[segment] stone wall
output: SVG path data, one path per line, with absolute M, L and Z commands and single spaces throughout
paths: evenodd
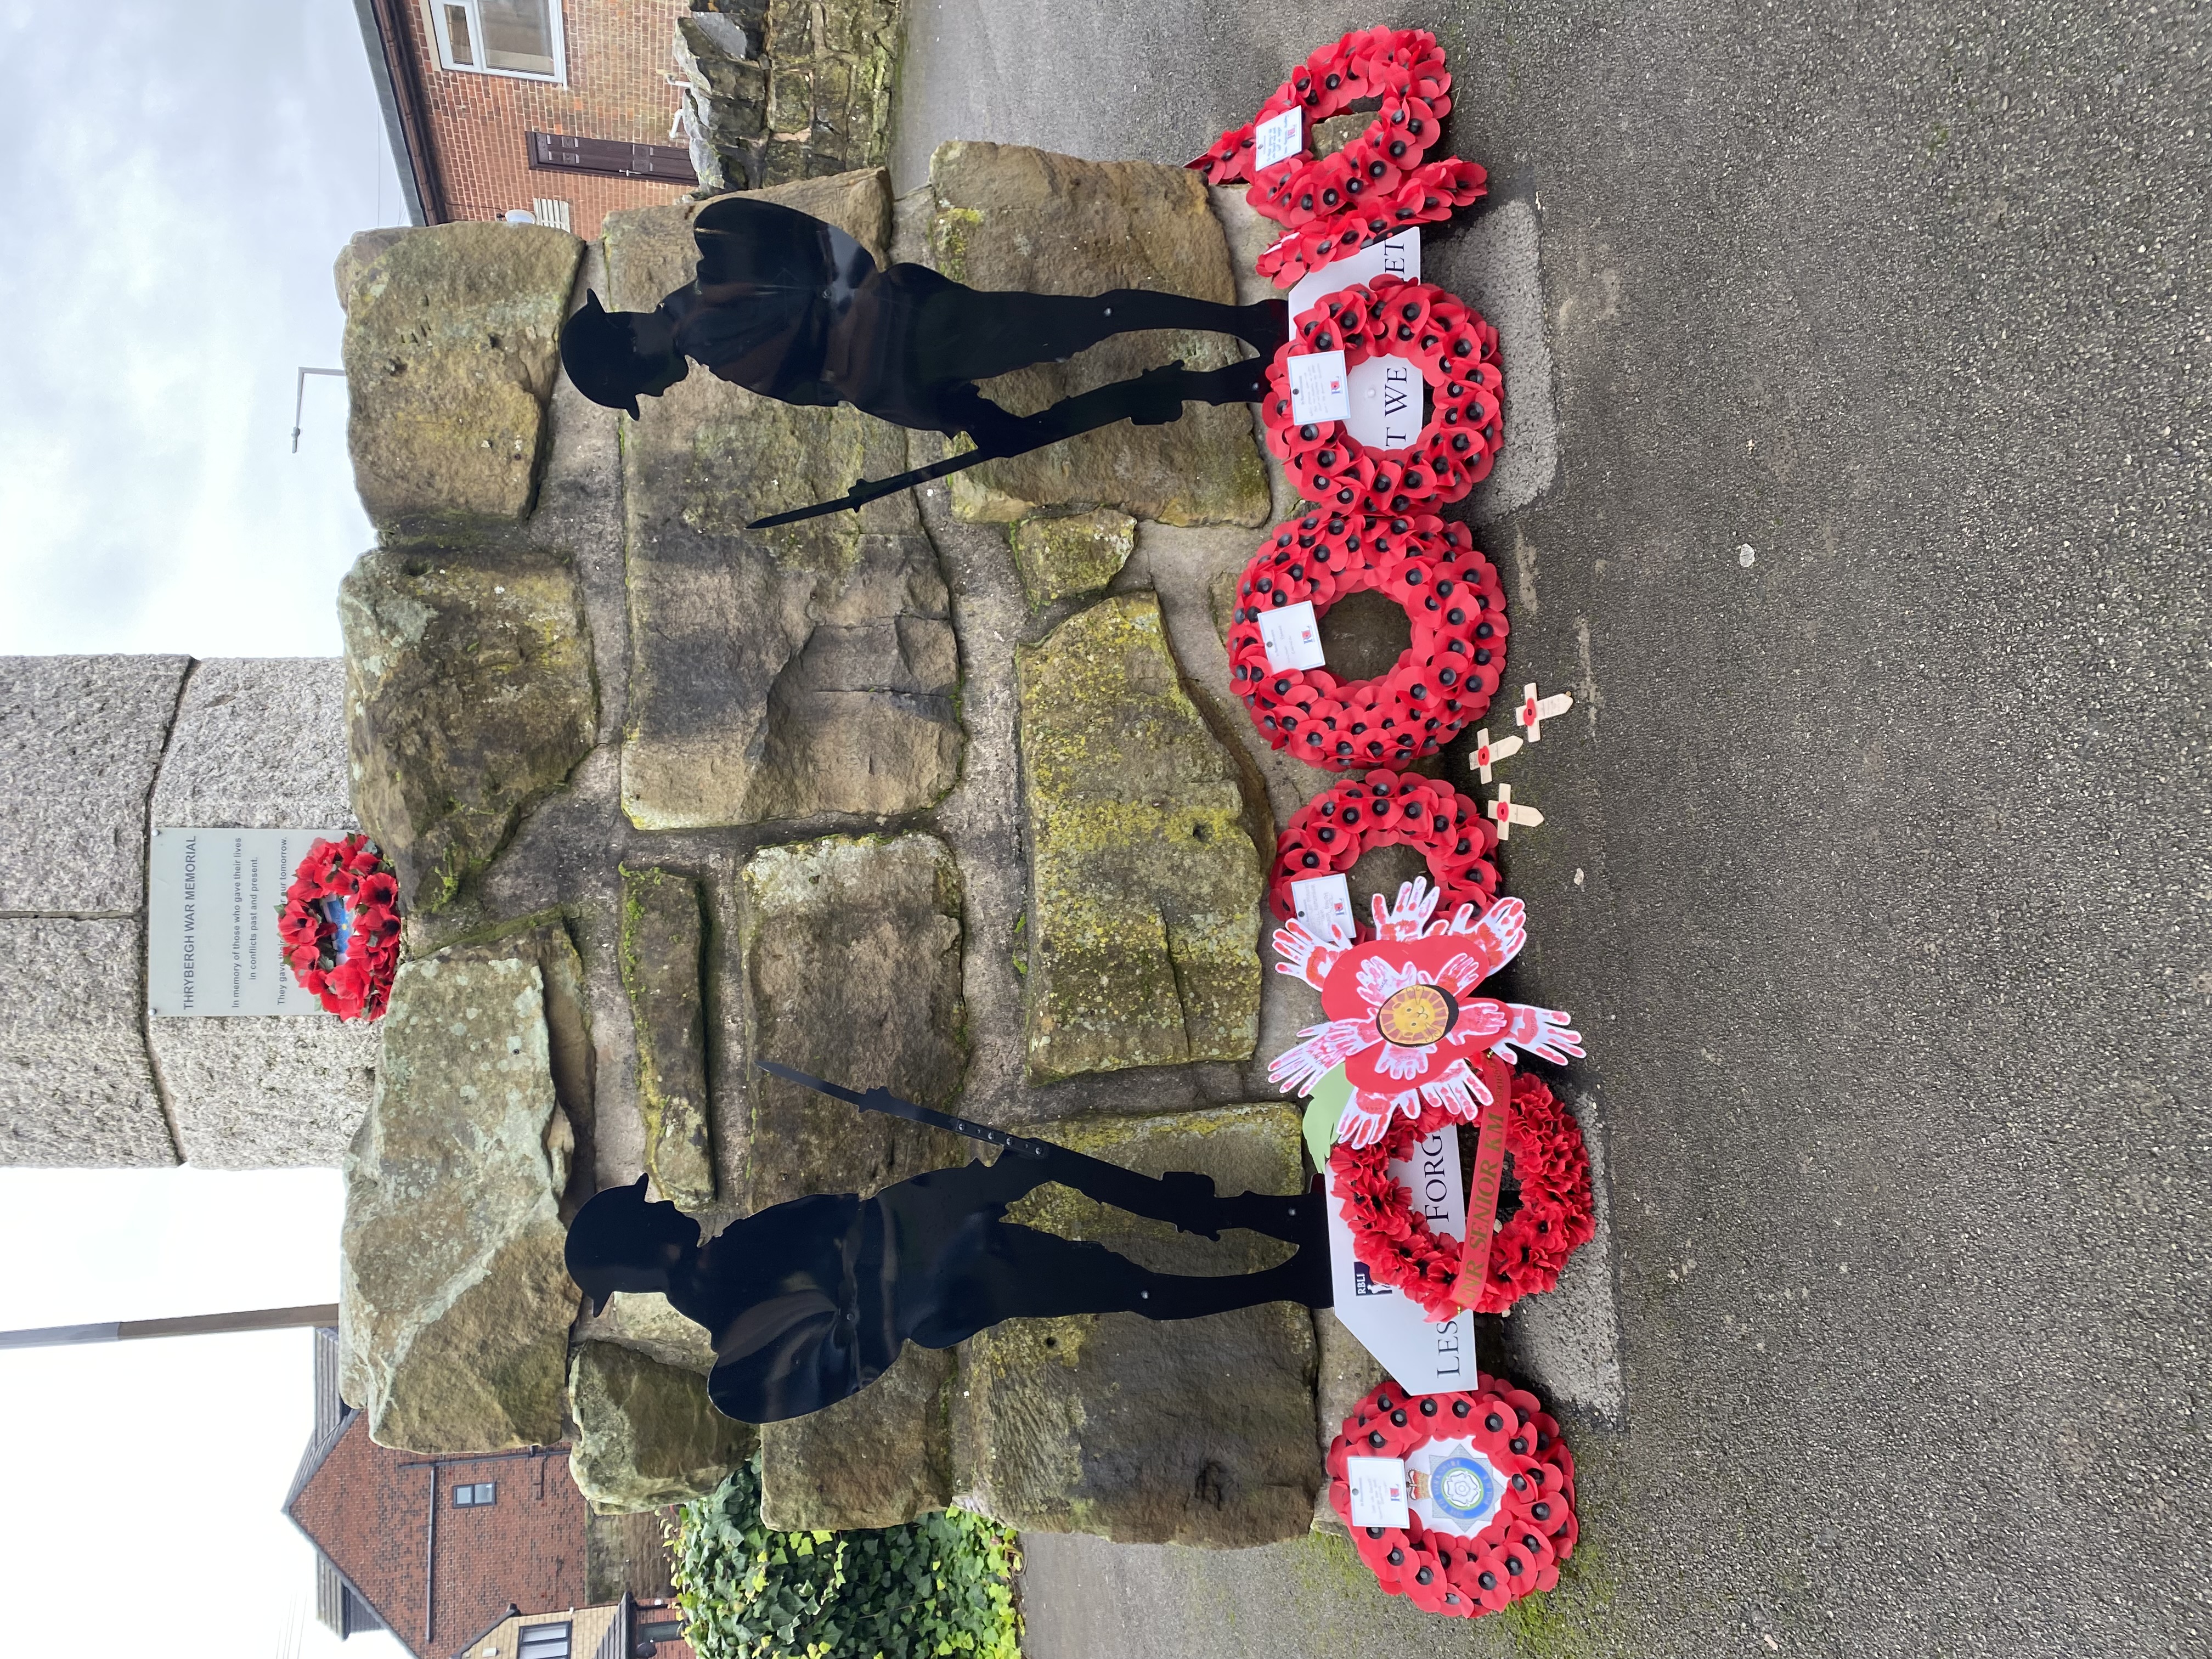
M 887 159 L 899 19 L 898 0 L 692 0 L 690 15 L 678 20 L 674 59 L 686 80 L 681 116 L 702 193 L 769 186 L 879 166 Z
M 182 1160 L 219 1169 L 335 1163 L 368 1107 L 379 1049 L 374 1032 L 328 1017 L 149 1019 L 144 990 L 149 834 L 162 827 L 346 826 L 354 823 L 344 775 L 340 663 L 335 659 L 229 659 L 108 656 L 0 658 L 0 1163 L 48 1165 L 167 1164 Z

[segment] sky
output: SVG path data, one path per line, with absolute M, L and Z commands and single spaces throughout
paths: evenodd
M 0 653 L 151 652 L 215 655 L 337 655 L 336 583 L 371 538 L 346 465 L 343 383 L 310 378 L 299 454 L 289 452 L 296 368 L 337 366 L 342 323 L 329 269 L 351 232 L 405 219 L 352 0 L 110 0 L 92 13 L 42 0 L 0 0 L 0 217 L 12 230 L 0 289 Z M 381 1633 L 339 1644 L 312 1622 L 312 1551 L 277 1510 L 312 1426 L 309 1335 L 289 1332 L 0 1353 L 0 1459 L 9 1502 L 0 1510 L 0 1653 L 36 1653 L 58 1641 L 54 1609 L 92 1594 L 158 1614 L 166 1659 L 396 1659 L 404 1650 Z M 0 1170 L 0 1328 L 335 1301 L 341 1195 L 337 1171 Z
M 336 583 L 371 538 L 345 459 L 343 382 L 310 377 L 299 454 L 289 451 L 297 368 L 338 366 L 342 319 L 330 275 L 332 259 L 353 231 L 405 218 L 352 0 L 114 0 L 89 15 L 44 0 L 0 0 L 0 204 L 14 234 L 0 274 L 0 653 L 125 651 L 221 655 L 337 655 Z

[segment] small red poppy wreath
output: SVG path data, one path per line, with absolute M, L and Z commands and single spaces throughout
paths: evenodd
M 1519 1200 L 1493 1235 L 1486 1280 L 1474 1310 L 1501 1314 L 1523 1296 L 1551 1290 L 1571 1255 L 1594 1235 L 1593 1195 L 1587 1149 L 1577 1122 L 1537 1077 L 1516 1073 L 1506 1115 L 1505 1151 Z M 1462 1241 L 1434 1231 L 1389 1168 L 1391 1160 L 1406 1157 L 1420 1139 L 1461 1119 L 1443 1108 L 1431 1105 L 1417 1120 L 1399 1115 L 1381 1139 L 1362 1148 L 1340 1140 L 1331 1151 L 1329 1170 L 1357 1258 L 1376 1279 L 1414 1299 L 1432 1320 L 1448 1320 L 1460 1311 L 1452 1293 L 1462 1267 Z
M 1464 904 L 1486 910 L 1497 894 L 1499 876 L 1490 857 L 1498 845 L 1497 826 L 1481 815 L 1481 808 L 1439 780 L 1376 769 L 1361 779 L 1340 781 L 1301 808 L 1279 838 L 1269 880 L 1268 900 L 1277 916 L 1288 920 L 1297 912 L 1292 886 L 1297 881 L 1347 871 L 1371 848 L 1397 844 L 1408 845 L 1422 854 L 1440 905 L 1448 915 Z
M 1206 153 L 1188 164 L 1216 185 L 1249 180 L 1249 201 L 1255 210 L 1285 226 L 1288 232 L 1256 261 L 1259 273 L 1287 288 L 1308 273 L 1412 225 L 1441 220 L 1485 194 L 1487 177 L 1480 165 L 1455 158 L 1423 163 L 1451 108 L 1444 54 L 1427 31 L 1379 28 L 1353 33 L 1316 52 L 1263 103 L 1253 123 L 1224 132 Z M 1311 124 L 1346 112 L 1356 100 L 1380 99 L 1377 116 L 1361 137 L 1327 159 L 1312 160 L 1308 138 Z M 1294 157 L 1255 168 L 1256 127 L 1293 109 L 1302 110 L 1299 149 Z
M 1326 508 L 1352 514 L 1401 514 L 1461 500 L 1491 471 L 1502 441 L 1503 380 L 1496 329 L 1463 301 L 1433 284 L 1386 276 L 1333 293 L 1295 319 L 1293 338 L 1279 349 L 1267 372 L 1267 385 L 1261 407 L 1268 447 L 1282 460 L 1302 495 Z M 1398 449 L 1369 449 L 1340 421 L 1299 422 L 1294 414 L 1288 379 L 1292 356 L 1340 349 L 1349 368 L 1373 357 L 1400 356 L 1417 365 L 1429 386 L 1429 420 L 1409 446 Z
M 378 1019 L 385 1013 L 400 951 L 396 881 L 373 842 L 357 833 L 337 842 L 317 840 L 300 865 L 288 890 L 279 929 L 288 962 L 299 982 L 330 1012 L 344 1019 Z
M 1226 639 L 1234 684 L 1264 738 L 1310 765 L 1334 771 L 1382 765 L 1398 769 L 1438 751 L 1487 708 L 1498 687 L 1508 631 L 1504 593 L 1495 568 L 1475 549 L 1466 526 L 1424 515 L 1393 518 L 1315 513 L 1279 528 L 1249 563 L 1239 581 L 1237 608 Z M 1361 590 L 1380 591 L 1405 608 L 1411 641 L 1389 673 L 1376 679 L 1343 681 L 1325 668 L 1276 670 L 1269 663 L 1261 622 L 1269 611 L 1310 601 L 1320 618 L 1341 598 Z
M 1451 1617 L 1480 1617 L 1558 1583 L 1559 1565 L 1571 1557 L 1578 1538 L 1573 1461 L 1554 1420 L 1534 1394 L 1481 1374 L 1474 1389 L 1411 1397 L 1389 1381 L 1375 1389 L 1345 1419 L 1326 1456 L 1331 1507 L 1346 1526 L 1357 1553 L 1388 1594 L 1405 1595 L 1425 1611 Z M 1356 1457 L 1402 1460 L 1405 1526 L 1364 1524 L 1353 1520 L 1352 1486 L 1370 1471 L 1352 1467 Z

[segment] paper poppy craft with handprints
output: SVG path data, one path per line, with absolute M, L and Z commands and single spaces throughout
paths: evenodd
M 1302 1042 L 1271 1061 L 1268 1076 L 1286 1091 L 1307 1095 L 1339 1065 L 1351 1090 L 1335 1127 L 1334 1139 L 1360 1148 L 1382 1137 L 1395 1115 L 1418 1117 L 1427 1104 L 1462 1122 L 1474 1123 L 1491 1094 L 1469 1062 L 1487 1051 L 1510 1063 L 1523 1051 L 1558 1064 L 1584 1053 L 1565 1012 L 1470 995 L 1476 987 L 1512 961 L 1525 942 L 1525 908 L 1518 899 L 1500 899 L 1479 915 L 1474 904 L 1462 904 L 1448 921 L 1431 921 L 1439 896 L 1418 878 L 1401 885 L 1394 907 L 1373 898 L 1376 939 L 1358 944 L 1318 939 L 1296 921 L 1273 933 L 1279 971 L 1303 978 L 1322 993 L 1325 1023 L 1301 1030 Z

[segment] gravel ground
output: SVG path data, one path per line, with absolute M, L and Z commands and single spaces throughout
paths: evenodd
M 1449 143 L 1538 213 L 1561 464 L 1547 495 L 1484 535 L 1515 596 L 1512 684 L 1575 690 L 1579 706 L 1504 775 L 1550 822 L 1512 841 L 1507 878 L 1533 913 L 1522 994 L 1572 1009 L 1592 1042 L 1575 1084 L 1596 1096 L 1609 1135 L 1626 1414 L 1574 1423 L 1587 1540 L 1562 1591 L 1514 1618 L 1448 1626 L 1376 1595 L 1339 1540 L 1223 1555 L 1033 1537 L 1025 1590 L 1035 1655 L 1382 1653 L 2201 1655 L 2212 1650 L 2205 1412 L 2208 1266 L 2205 613 L 2208 204 L 2207 15 L 2198 5 L 1724 5 L 1690 0 L 1613 8 L 1407 6 L 1389 20 L 1436 28 L 1458 77 Z M 933 143 L 957 136 L 1179 162 L 1250 112 L 1299 56 L 1370 17 L 1308 3 L 1066 6 L 1059 0 L 909 0 L 898 182 L 918 183 Z M 1449 283 L 1449 238 L 1431 244 L 1430 273 Z

